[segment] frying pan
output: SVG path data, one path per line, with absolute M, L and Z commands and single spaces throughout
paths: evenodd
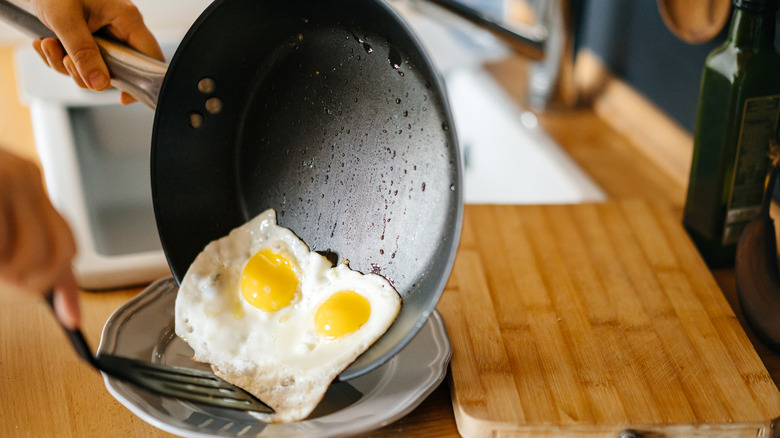
M 415 35 L 393 9 L 382 0 L 217 0 L 203 12 L 186 34 L 168 66 L 157 97 L 155 82 L 132 90 L 152 106 L 156 102 L 151 155 L 152 194 L 159 236 L 174 278 L 180 283 L 192 261 L 208 242 L 224 236 L 267 208 L 275 208 L 280 225 L 290 228 L 312 248 L 335 262 L 347 260 L 352 269 L 380 274 L 390 280 L 403 298 L 402 310 L 389 331 L 339 376 L 344 381 L 371 371 L 388 360 L 413 338 L 434 308 L 449 276 L 459 237 L 462 213 L 461 174 L 458 145 L 442 80 Z M 103 46 L 112 75 L 119 81 L 115 61 Z

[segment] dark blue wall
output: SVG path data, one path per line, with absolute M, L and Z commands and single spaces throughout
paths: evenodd
M 725 41 L 728 25 L 713 40 L 696 46 L 681 41 L 668 30 L 662 20 L 656 0 L 587 0 L 583 5 L 580 33 L 580 46 L 589 49 L 600 57 L 612 73 L 624 80 L 656 104 L 689 131 L 694 132 L 702 67 L 709 52 Z M 780 48 L 780 38 L 776 38 L 776 43 Z

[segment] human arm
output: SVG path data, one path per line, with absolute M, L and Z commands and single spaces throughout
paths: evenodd
M 76 328 L 81 324 L 77 289 L 71 267 L 71 263 L 76 251 L 75 243 L 69 226 L 52 205 L 45 191 L 40 170 L 36 164 L 0 148 L 0 280 L 18 290 L 26 293 L 45 294 L 52 290 L 57 317 L 68 328 Z

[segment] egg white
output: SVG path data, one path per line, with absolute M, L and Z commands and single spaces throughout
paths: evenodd
M 194 350 L 194 360 L 211 364 L 216 374 L 251 393 L 275 409 L 275 414 L 254 414 L 266 422 L 285 422 L 301 420 L 310 414 L 322 398 L 331 382 L 388 329 L 400 311 L 401 298 L 389 282 L 379 275 L 360 273 L 343 264 L 333 267 L 326 258 L 313 251 L 291 231 L 276 224 L 276 212 L 270 209 L 232 231 L 229 235 L 208 244 L 191 265 L 182 281 L 175 305 L 175 330 Z M 268 247 L 285 254 L 292 264 L 299 281 L 299 289 L 290 305 L 273 312 L 260 310 L 247 302 L 241 294 L 239 287 L 242 272 L 249 259 L 260 250 Z M 334 293 L 343 290 L 355 291 L 367 299 L 371 309 L 368 320 L 356 331 L 336 339 L 325 339 L 314 332 L 314 316 L 319 306 Z

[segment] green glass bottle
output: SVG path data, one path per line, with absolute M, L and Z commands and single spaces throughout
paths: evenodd
M 780 112 L 780 57 L 774 48 L 775 22 L 778 0 L 734 0 L 732 19 L 727 40 L 707 56 L 702 77 L 698 115 L 694 139 L 694 150 L 683 220 L 683 224 L 705 260 L 712 267 L 730 266 L 734 262 L 736 243 L 743 228 L 760 210 L 765 178 L 768 168 L 769 139 L 776 137 Z

